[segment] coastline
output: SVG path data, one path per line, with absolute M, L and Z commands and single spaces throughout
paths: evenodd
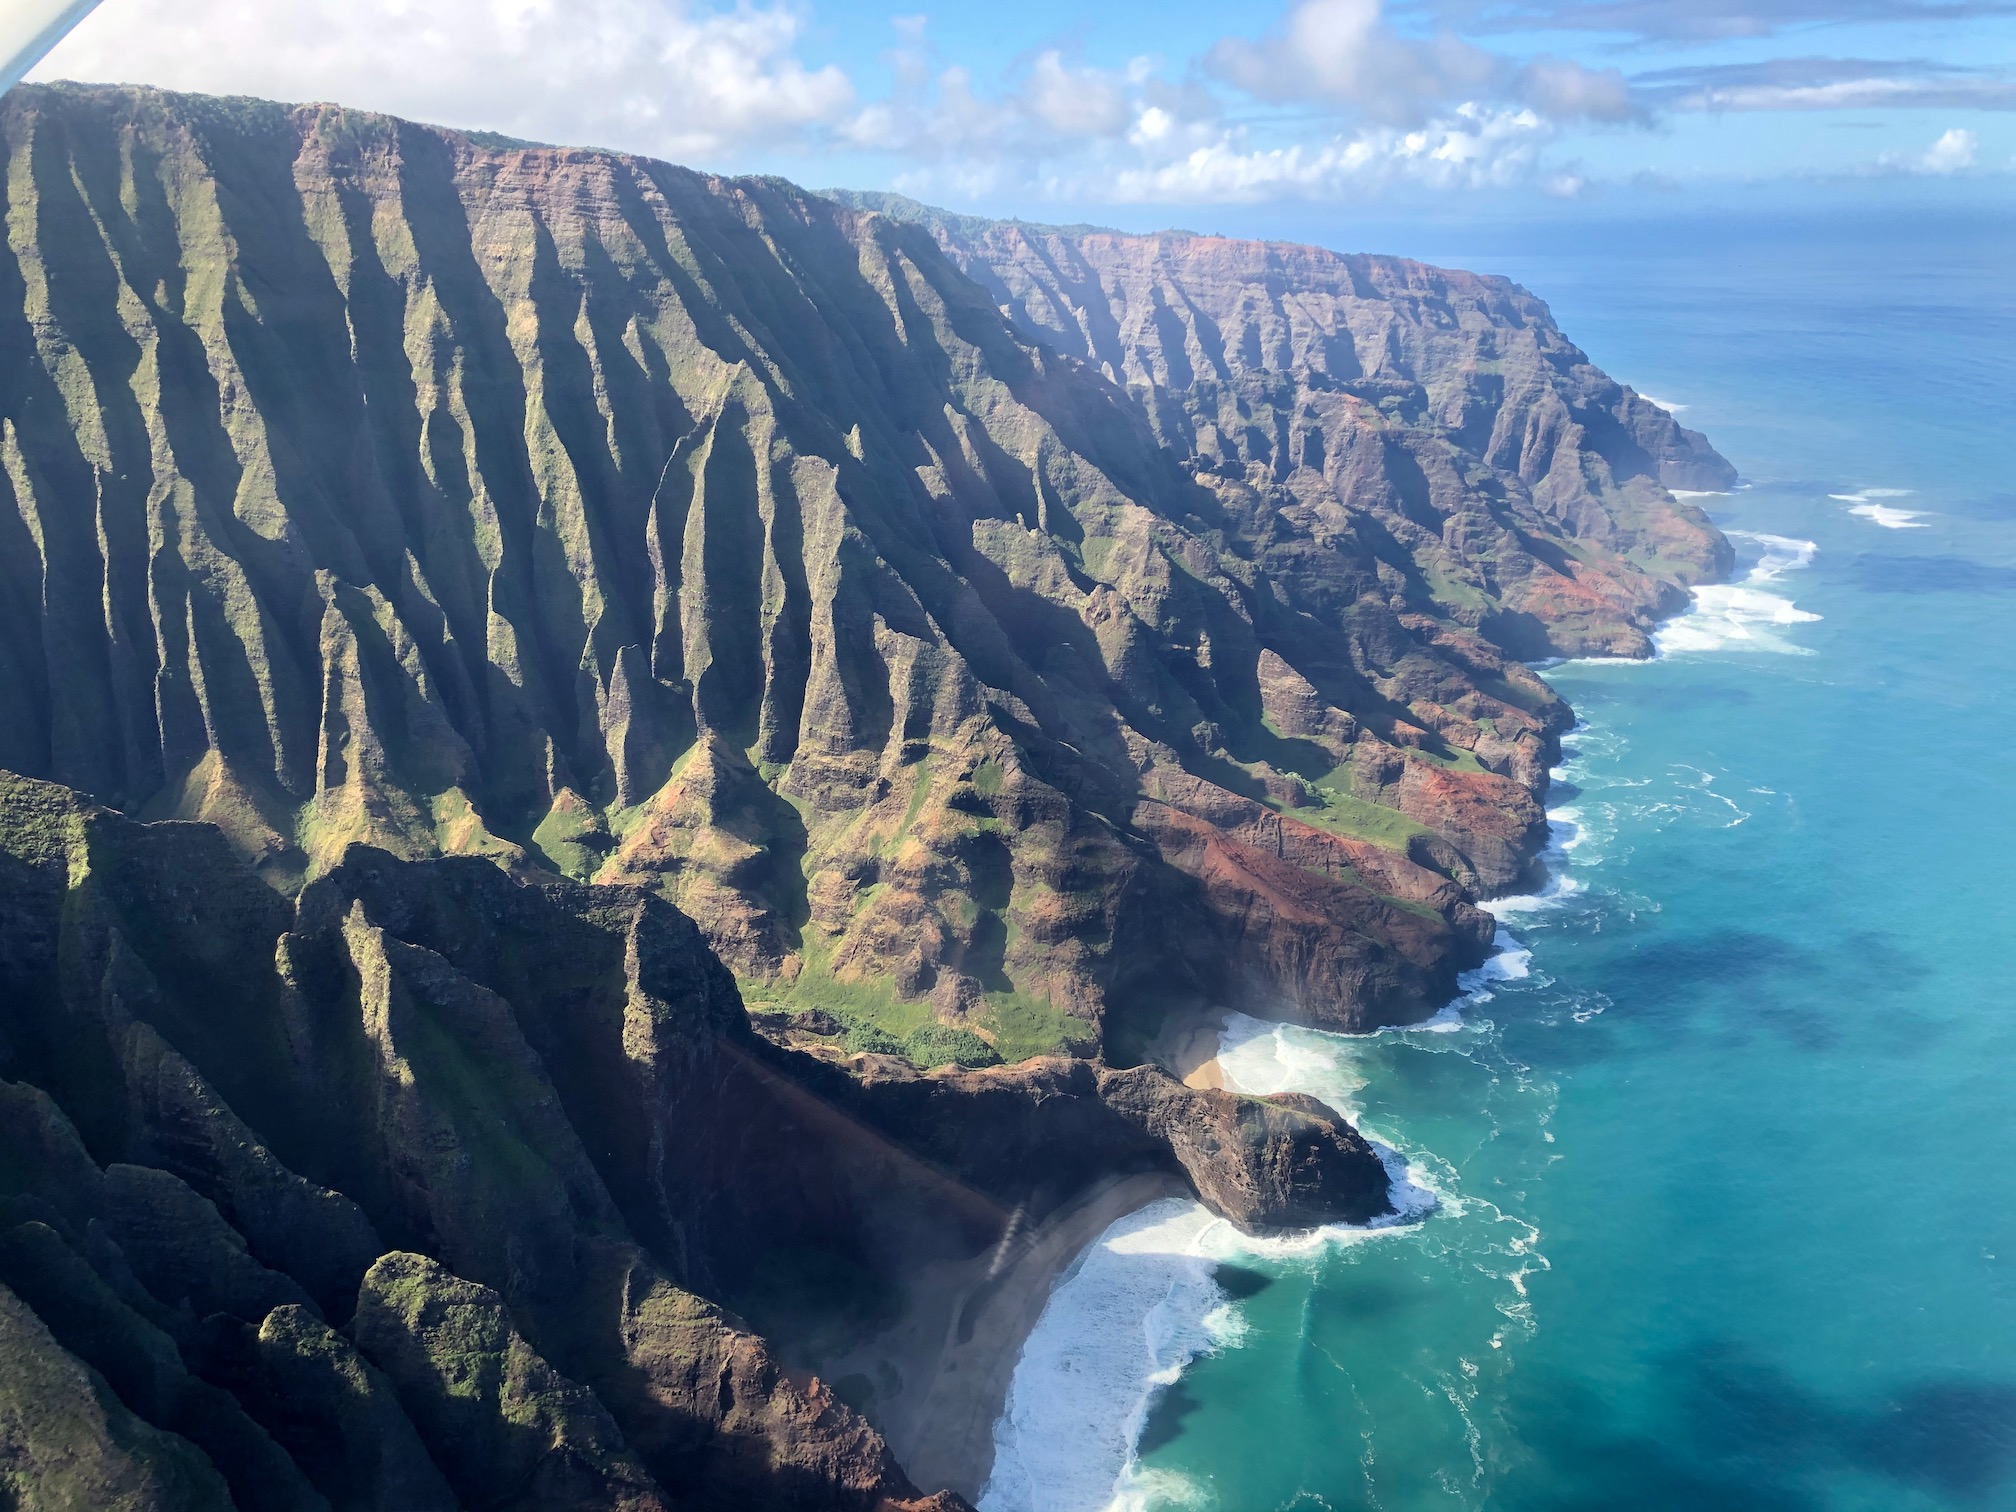
M 882 1383 L 868 1413 L 908 1475 L 920 1486 L 948 1488 L 977 1503 L 993 1467 L 996 1425 L 1005 1410 L 1009 1387 L 1025 1347 L 1058 1281 L 1109 1227 L 1154 1202 L 1171 1197 L 1195 1199 L 1189 1184 L 1171 1173 L 1153 1172 L 1107 1179 L 1095 1185 L 1002 1248 L 962 1261 L 934 1262 L 908 1277 L 909 1304 L 893 1326 L 825 1364 L 819 1373 L 832 1384 L 858 1377 Z
M 963 1260 L 930 1263 L 906 1278 L 909 1300 L 895 1324 L 821 1364 L 818 1374 L 837 1390 L 865 1381 L 873 1391 L 866 1412 L 912 1480 L 921 1486 L 950 1489 L 977 1504 L 993 1470 L 996 1429 L 1006 1410 L 1009 1390 L 1027 1345 L 1058 1284 L 1110 1228 L 1155 1203 L 1170 1198 L 1196 1201 L 1192 1186 L 1174 1173 L 1148 1172 L 1099 1181 L 1001 1249 Z M 1230 1014 L 1223 1008 L 1173 1011 L 1145 1055 L 1190 1087 L 1213 1089 L 1226 1085 L 1218 1059 Z
M 1025 1350 L 1058 1284 L 1109 1229 L 1160 1198 L 1195 1198 L 1188 1184 L 1173 1176 L 1153 1174 L 1114 1179 L 1093 1187 L 1017 1243 L 1014 1255 L 1001 1265 L 993 1255 L 928 1267 L 912 1280 L 912 1304 L 896 1326 L 828 1366 L 837 1377 L 887 1361 L 902 1376 L 904 1387 L 873 1414 L 891 1448 L 919 1484 L 951 1488 L 977 1504 L 993 1470 L 997 1429 Z M 1532 857 L 1522 884 L 1479 902 L 1502 921 L 1489 958 L 1464 976 L 1456 996 L 1412 1029 L 1436 1024 L 1467 1003 L 1489 999 L 1493 982 L 1523 976 L 1527 950 L 1502 924 L 1504 913 L 1549 901 L 1563 888 L 1566 856 L 1578 828 L 1567 814 L 1550 813 L 1545 835 Z M 1143 1058 L 1161 1065 L 1189 1087 L 1217 1089 L 1229 1085 L 1220 1057 L 1232 1015 L 1228 1010 L 1193 1007 L 1171 1011 Z M 1648 656 L 1619 659 L 1649 663 L 1682 648 L 1661 643 L 1666 632 L 1728 613 L 1712 589 L 1774 581 L 1786 568 L 1806 565 L 1803 555 L 1775 559 L 1767 546 L 1805 544 L 1768 540 L 1764 562 L 1722 584 L 1698 585 L 1685 608 L 1661 621 Z M 1550 789 L 1560 780 L 1558 743 L 1549 764 Z
M 1187 1183 L 1168 1177 L 1157 1190 L 1151 1178 L 1132 1178 L 1091 1192 L 1068 1212 L 1059 1215 L 1014 1263 L 1031 1267 L 1006 1283 L 1017 1294 L 1002 1305 L 986 1302 L 990 1327 L 1013 1334 L 1013 1346 L 974 1360 L 980 1372 L 955 1385 L 947 1402 L 930 1401 L 922 1415 L 907 1422 L 903 1436 L 884 1426 L 885 1435 L 919 1484 L 948 1486 L 977 1503 L 992 1471 L 997 1427 L 1007 1410 L 1009 1392 L 1025 1352 L 1054 1293 L 1082 1256 L 1111 1230 L 1161 1196 L 1196 1200 Z M 1176 1011 L 1148 1047 L 1148 1056 L 1191 1086 L 1243 1090 L 1223 1061 L 1226 1033 L 1241 1016 L 1224 1009 Z M 1457 994 L 1421 1022 L 1398 1029 L 1448 1028 L 1452 1011 L 1491 999 L 1493 984 L 1525 976 L 1527 950 L 1501 925 L 1490 957 L 1463 977 Z M 1489 900 L 1502 907 L 1535 902 L 1550 888 L 1549 858 L 1559 860 L 1560 827 L 1550 821 L 1546 842 L 1533 859 L 1545 869 L 1534 889 Z M 1415 1188 L 1424 1205 L 1363 1227 L 1368 1232 L 1409 1227 L 1435 1205 L 1436 1197 Z M 1409 1177 L 1405 1157 L 1389 1151 L 1389 1172 L 1398 1185 Z M 1152 1398 L 1169 1381 L 1159 1374 L 1144 1382 Z M 976 1293 L 969 1262 L 961 1296 Z M 1120 1484 L 1123 1488 L 1134 1463 L 1132 1444 Z M 959 1368 L 947 1343 L 947 1372 Z M 1298 1236 L 1320 1243 L 1324 1229 Z M 958 1347 L 968 1350 L 984 1342 L 977 1336 Z M 1342 1109 L 1344 1105 L 1332 1092 L 1328 1100 Z M 1187 1320 L 1208 1329 L 1202 1317 Z M 1145 1416 L 1132 1425 L 1137 1435 Z
M 1012 1252 L 926 1266 L 909 1279 L 910 1303 L 894 1326 L 826 1364 L 821 1373 L 832 1383 L 856 1376 L 899 1381 L 898 1390 L 879 1395 L 869 1415 L 916 1484 L 953 1490 L 977 1506 L 993 1472 L 997 1432 L 1023 1354 L 1059 1283 L 1108 1230 L 1160 1199 L 1196 1199 L 1189 1184 L 1169 1173 L 1144 1173 L 1098 1183 L 1014 1242 Z M 1145 1054 L 1190 1087 L 1217 1089 L 1229 1085 L 1220 1057 L 1233 1014 L 1224 1008 L 1173 1010 Z M 1421 1023 L 1435 1022 L 1463 1003 L 1491 994 L 1484 984 L 1526 953 L 1501 927 L 1490 958 L 1464 977 L 1459 993 Z M 1533 859 L 1542 870 L 1537 886 L 1545 890 L 1561 836 L 1550 822 L 1546 841 Z M 1489 900 L 1501 905 L 1531 896 L 1525 893 Z
M 993 1471 L 997 1433 L 1015 1373 L 1058 1284 L 1107 1231 L 1160 1199 L 1196 1199 L 1190 1184 L 1169 1173 L 1146 1173 L 1098 1183 L 1015 1242 L 1012 1256 L 1001 1262 L 994 1253 L 925 1267 L 910 1279 L 911 1301 L 902 1318 L 889 1329 L 824 1365 L 829 1381 L 894 1372 L 902 1385 L 876 1401 L 870 1416 L 916 1484 L 953 1490 L 977 1505 Z M 1219 1089 L 1229 1085 L 1220 1057 L 1234 1013 L 1222 1007 L 1173 1009 L 1143 1056 L 1194 1088 Z M 1464 977 L 1458 993 L 1421 1022 L 1433 1023 L 1476 995 L 1501 958 L 1525 954 L 1502 930 L 1489 959 Z M 1532 860 L 1543 866 L 1559 839 L 1550 823 L 1547 838 Z
M 977 1502 L 993 1466 L 995 1428 L 1026 1346 L 1058 1282 L 1106 1230 L 1161 1195 L 1192 1196 L 1185 1184 L 1170 1179 L 1158 1192 L 1144 1186 L 1138 1199 L 1120 1182 L 1086 1198 L 1053 1221 L 1014 1264 L 1013 1299 L 985 1303 L 991 1327 L 1014 1330 L 1013 1352 L 1002 1346 L 992 1359 L 976 1359 L 974 1372 L 943 1405 L 933 1400 L 900 1431 L 883 1430 L 920 1484 L 946 1484 Z M 1465 1006 L 1490 1000 L 1494 984 L 1525 976 L 1528 950 L 1503 924 L 1506 914 L 1548 904 L 1575 885 L 1566 878 L 1566 863 L 1578 830 L 1571 813 L 1549 810 L 1546 830 L 1519 885 L 1478 901 L 1501 922 L 1489 957 L 1462 978 L 1457 994 L 1413 1028 L 1438 1027 Z M 1223 1009 L 1173 1010 L 1145 1053 L 1189 1086 L 1214 1089 L 1232 1085 L 1220 1057 L 1233 1015 Z M 1619 659 L 1648 663 L 1692 646 L 1667 644 L 1666 634 L 1732 615 L 1715 590 L 1774 581 L 1786 568 L 1806 565 L 1802 554 L 1774 558 L 1768 547 L 1806 544 L 1766 539 L 1765 560 L 1745 573 L 1740 565 L 1727 584 L 1698 584 L 1685 607 L 1660 622 L 1648 656 Z M 1540 802 L 1561 779 L 1562 752 L 1557 736 Z M 958 1367 L 947 1347 L 947 1374 Z M 1784 620 L 1777 611 L 1757 617 Z M 977 1290 L 969 1280 L 963 1296 Z

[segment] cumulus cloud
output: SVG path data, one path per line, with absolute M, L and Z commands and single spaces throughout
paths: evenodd
M 1922 170 L 1929 173 L 1946 174 L 1962 171 L 1973 166 L 1979 149 L 1979 139 L 1973 131 L 1962 128 L 1952 128 L 1943 133 L 1926 152 L 1920 162 Z
M 903 34 L 895 95 L 861 109 L 841 131 L 851 144 L 899 153 L 911 162 L 897 183 L 906 194 L 980 196 L 1021 188 L 1063 200 L 1197 204 L 1363 195 L 1401 184 L 1447 189 L 1534 183 L 1550 192 L 1579 193 L 1584 186 L 1575 175 L 1541 171 L 1540 153 L 1567 118 L 1626 119 L 1636 111 L 1622 76 L 1544 58 L 1523 71 L 1450 40 L 1404 39 L 1387 26 L 1379 0 L 1293 0 L 1274 29 L 1260 39 L 1230 39 L 1211 51 L 1208 76 L 1173 80 L 1149 58 L 1102 70 L 1057 47 L 1030 55 L 991 92 L 962 67 L 926 67 L 931 51 L 921 27 Z M 1324 128 L 1312 134 L 1307 116 L 1264 108 L 1235 118 L 1222 85 L 1268 107 L 1313 102 L 1330 107 Z
M 1973 131 L 1962 128 L 1951 128 L 1942 133 L 1924 153 L 1915 155 L 1886 154 L 1879 162 L 1879 167 L 1890 171 L 1939 176 L 1949 176 L 1974 167 L 1979 150 L 1979 138 Z
M 675 156 L 704 155 L 837 124 L 853 111 L 856 92 L 842 70 L 800 60 L 801 17 L 782 5 L 745 4 L 732 11 L 707 10 L 678 0 L 109 0 L 46 58 L 30 77 L 144 81 L 173 88 L 343 103 L 544 140 L 611 146 Z
M 1489 88 L 1502 68 L 1499 59 L 1447 32 L 1428 40 L 1400 36 L 1384 18 L 1381 0 L 1296 0 L 1273 29 L 1259 39 L 1228 37 L 1215 44 L 1204 61 L 1212 74 L 1255 98 L 1271 102 L 1310 101 L 1352 106 L 1388 122 L 1412 122 L 1439 106 Z
M 840 138 L 852 146 L 900 154 L 916 163 L 910 183 L 954 181 L 965 187 L 995 187 L 1049 162 L 1124 141 L 1139 132 L 1144 114 L 1173 126 L 1216 113 L 1218 106 L 1196 87 L 1174 87 L 1157 77 L 1149 61 L 1139 58 L 1120 70 L 1092 67 L 1061 47 L 1046 48 L 1020 61 L 994 89 L 985 88 L 968 67 L 937 64 L 922 25 L 902 27 L 902 45 L 892 57 L 898 83 L 890 97 L 864 106 L 840 128 Z

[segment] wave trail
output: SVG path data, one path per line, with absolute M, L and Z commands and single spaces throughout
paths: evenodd
M 1917 512 L 1898 509 L 1871 503 L 1855 506 L 1848 511 L 1854 515 L 1865 518 L 1884 528 L 1897 529 L 1928 528 Z

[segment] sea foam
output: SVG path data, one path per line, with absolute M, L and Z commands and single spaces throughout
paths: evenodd
M 1195 1201 L 1166 1198 L 1112 1224 L 1058 1282 L 1018 1361 L 1003 1415 L 995 1427 L 995 1464 L 979 1504 L 981 1512 L 1108 1512 L 1143 1500 L 1126 1479 L 1146 1416 L 1157 1391 L 1174 1382 L 1190 1361 L 1229 1338 L 1230 1330 L 1210 1324 L 1229 1299 L 1216 1281 L 1211 1230 L 1228 1226 Z
M 1745 577 L 1738 583 L 1707 585 L 1694 589 L 1692 609 L 1665 625 L 1653 638 L 1660 655 L 1740 650 L 1810 655 L 1809 649 L 1792 642 L 1781 633 L 1787 626 L 1819 620 L 1821 616 L 1798 608 L 1790 600 L 1768 590 L 1788 573 L 1807 567 L 1818 553 L 1814 542 L 1763 533 L 1729 531 L 1729 539 L 1756 547 L 1760 557 Z
M 1871 488 L 1844 494 L 1829 494 L 1830 498 L 1850 505 L 1849 513 L 1885 528 L 1894 529 L 1927 528 L 1921 511 L 1908 510 L 1877 502 L 1882 499 L 1909 497 L 1913 490 L 1882 488 Z
M 1873 503 L 1856 505 L 1848 513 L 1865 518 L 1882 527 L 1893 529 L 1927 528 L 1926 523 L 1920 519 L 1917 512 L 1898 509 Z

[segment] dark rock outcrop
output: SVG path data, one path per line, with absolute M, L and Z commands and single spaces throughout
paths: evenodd
M 385 1371 L 426 1443 L 432 1444 L 463 1504 L 531 1512 L 572 1512 L 604 1507 L 616 1512 L 661 1512 L 669 1505 L 592 1392 L 556 1372 L 517 1331 L 500 1294 L 460 1279 L 424 1256 L 393 1252 L 380 1258 L 365 1275 L 351 1328 L 359 1348 Z
M 1263 1099 L 1217 1091 L 1197 1092 L 1181 1086 L 1155 1067 L 1102 1073 L 1101 1100 L 1145 1132 L 1168 1143 L 1199 1194 L 1211 1207 L 1248 1230 L 1304 1229 L 1339 1220 L 1359 1222 L 1391 1212 L 1388 1176 L 1372 1148 L 1337 1112 L 1310 1096 L 1286 1093 Z

